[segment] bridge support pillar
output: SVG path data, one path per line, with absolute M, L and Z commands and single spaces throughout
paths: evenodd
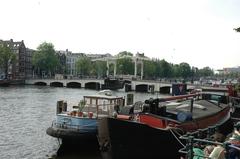
M 114 62 L 114 77 L 116 77 L 116 62 Z
M 135 65 L 134 73 L 134 77 L 137 78 L 137 64 L 139 63 L 141 66 L 141 81 L 143 78 L 143 61 L 136 58 L 134 62 L 135 63 L 134 67 Z
M 109 61 L 107 59 L 107 71 L 106 74 L 108 78 L 109 75 Z
M 143 61 L 141 61 L 141 81 L 143 78 Z
M 109 65 L 112 64 L 114 65 L 114 74 L 113 74 L 115 78 L 116 74 L 116 61 L 111 61 L 107 60 L 107 73 L 106 74 L 108 78 L 109 74 Z
M 134 73 L 134 77 L 137 78 L 137 59 L 135 59 L 135 66 Z

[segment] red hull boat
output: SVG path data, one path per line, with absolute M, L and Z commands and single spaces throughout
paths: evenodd
M 175 159 L 173 158 L 179 159 L 180 155 L 178 152 L 184 145 L 179 137 L 187 133 L 210 127 L 217 127 L 220 132 L 227 135 L 232 129 L 233 125 L 230 119 L 230 107 L 227 103 L 227 97 L 210 94 L 195 94 L 193 95 L 188 95 L 166 98 L 162 98 L 146 100 L 144 104 L 142 105 L 140 113 L 134 113 L 137 108 L 133 106 L 133 110 L 129 109 L 129 114 L 118 115 L 117 118 L 106 118 L 100 122 L 98 129 L 98 135 L 99 143 L 102 153 L 103 159 L 138 158 L 160 158 L 164 156 L 168 158 Z M 183 99 L 196 97 L 190 100 L 185 100 Z M 180 102 L 175 100 L 182 100 Z

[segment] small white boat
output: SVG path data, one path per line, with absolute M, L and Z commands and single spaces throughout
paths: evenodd
M 102 90 L 98 92 L 98 94 L 110 96 L 112 96 L 112 91 L 108 89 L 106 90 Z

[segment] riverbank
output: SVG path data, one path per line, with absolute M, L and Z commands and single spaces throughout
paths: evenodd
M 0 86 L 4 86 L 15 85 L 24 85 L 25 84 L 25 80 L 15 79 L 8 79 L 6 80 L 0 80 Z

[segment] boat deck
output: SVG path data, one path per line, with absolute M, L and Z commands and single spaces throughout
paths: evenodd
M 195 119 L 205 117 L 209 115 L 214 115 L 212 114 L 217 113 L 227 107 L 229 106 L 226 104 L 222 104 L 222 102 L 219 106 L 218 103 L 216 101 L 206 100 L 197 100 L 196 102 L 195 100 L 193 106 L 192 119 Z M 176 103 L 178 102 L 174 102 L 166 103 L 168 102 L 162 103 L 160 104 L 162 105 L 166 105 L 166 109 L 167 113 L 171 113 L 176 115 L 181 112 L 190 113 L 190 101 L 185 101 L 187 102 Z

